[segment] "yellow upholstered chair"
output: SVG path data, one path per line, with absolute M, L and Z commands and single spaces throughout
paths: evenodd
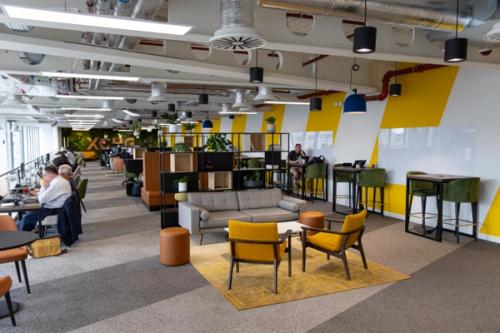
M 25 281 L 27 292 L 29 294 L 31 293 L 30 288 L 27 271 L 25 260 L 26 260 L 28 256 L 28 252 L 25 246 L 13 249 L 0 251 L 0 264 L 9 263 L 14 262 L 19 282 L 22 282 L 19 264 L 20 262 Z M 0 231 L 17 231 L 17 227 L 15 223 L 11 216 L 5 215 L 0 215 Z
M 5 298 L 6 306 L 13 326 L 16 326 L 16 323 L 14 315 L 14 311 L 10 295 L 10 290 L 12 285 L 12 281 L 10 277 L 8 276 L 2 276 L 4 277 L 0 277 L 0 297 L 4 296 Z
M 288 273 L 291 277 L 291 255 L 290 246 L 291 230 L 288 230 L 285 234 L 279 237 L 277 223 L 253 223 L 230 220 L 228 224 L 229 228 L 230 256 L 230 261 L 229 282 L 228 289 L 232 288 L 232 282 L 234 266 L 236 265 L 236 272 L 239 273 L 239 262 L 246 263 L 267 264 L 274 265 L 274 293 L 277 293 L 278 273 L 278 269 L 287 246 L 287 238 L 288 240 Z
M 317 250 L 326 253 L 328 260 L 330 255 L 340 258 L 343 262 L 346 279 L 350 281 L 350 274 L 346 254 L 347 249 L 352 248 L 356 249 L 360 252 L 365 270 L 368 268 L 361 240 L 363 234 L 367 211 L 364 210 L 356 214 L 347 215 L 343 221 L 337 221 L 330 219 L 327 221 L 334 222 L 339 222 L 343 224 L 340 232 L 327 229 L 316 228 L 307 226 L 301 226 L 307 236 L 302 238 L 303 254 L 302 270 L 305 271 L 306 261 L 306 249 L 309 247 Z M 318 232 L 313 235 L 309 234 L 308 231 Z

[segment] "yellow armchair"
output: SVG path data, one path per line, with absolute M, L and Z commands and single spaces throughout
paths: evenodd
M 287 238 L 288 240 L 288 275 L 291 276 L 291 230 L 288 230 L 285 234 L 280 237 L 276 223 L 251 223 L 232 220 L 228 222 L 230 249 L 230 261 L 229 282 L 228 289 L 231 289 L 234 267 L 236 265 L 236 272 L 239 273 L 239 263 L 269 264 L 274 266 L 274 293 L 277 294 L 278 274 L 278 269 L 287 247 Z
M 347 215 L 343 221 L 338 221 L 329 219 L 328 222 L 339 222 L 343 224 L 340 232 L 327 229 L 315 228 L 307 226 L 301 226 L 306 237 L 302 237 L 303 252 L 302 269 L 305 272 L 306 262 L 306 249 L 309 247 L 327 254 L 327 259 L 332 255 L 342 260 L 344 267 L 346 279 L 350 281 L 350 274 L 346 254 L 347 249 L 352 248 L 356 249 L 360 252 L 365 270 L 368 268 L 361 240 L 364 230 L 364 226 L 366 219 L 367 211 L 364 210 L 356 214 Z M 308 231 L 318 232 L 313 235 L 307 235 Z

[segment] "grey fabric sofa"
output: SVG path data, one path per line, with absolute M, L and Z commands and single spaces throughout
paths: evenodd
M 267 189 L 263 190 L 230 191 L 226 192 L 198 192 L 188 193 L 188 201 L 179 203 L 179 222 L 180 226 L 188 229 L 192 235 L 200 235 L 200 245 L 202 242 L 203 234 L 209 232 L 217 232 L 222 231 L 228 226 L 228 220 L 233 219 L 250 222 L 279 222 L 295 220 L 299 218 L 301 212 L 305 210 L 306 201 L 282 195 L 281 189 Z

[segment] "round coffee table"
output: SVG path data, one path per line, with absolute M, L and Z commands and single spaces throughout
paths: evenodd
M 0 251 L 8 250 L 28 245 L 32 243 L 38 239 L 38 235 L 31 232 L 21 231 L 0 231 Z M 8 317 L 9 313 L 5 301 L 0 301 L 0 318 Z M 20 307 L 19 303 L 13 301 L 12 304 L 14 312 L 19 311 Z

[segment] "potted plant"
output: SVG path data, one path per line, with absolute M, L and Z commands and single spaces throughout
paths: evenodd
M 177 179 L 178 183 L 178 192 L 187 192 L 189 177 L 187 176 L 182 176 Z
M 194 128 L 195 130 L 196 124 L 194 123 L 185 123 L 184 125 L 183 123 L 183 128 L 186 132 L 186 133 L 190 134 L 194 133 Z
M 162 113 L 162 118 L 165 119 L 165 120 L 168 125 L 169 134 L 170 133 L 174 133 L 178 132 L 177 115 L 176 113 L 164 113 L 163 115 Z
M 267 124 L 267 128 L 266 129 L 268 133 L 274 133 L 275 131 L 275 126 L 276 118 L 272 116 L 269 117 L 265 119 L 265 120 Z
M 215 152 L 227 152 L 231 150 L 232 148 L 232 142 L 226 138 L 226 134 L 217 133 L 217 134 L 210 135 L 206 141 L 205 145 L 203 147 L 205 150 Z
M 243 177 L 244 178 L 244 182 L 243 183 L 244 187 L 250 189 L 257 188 L 261 186 L 262 186 L 262 180 L 260 179 L 261 175 L 259 171 L 255 171 L 250 174 Z
M 140 124 L 136 122 L 137 123 L 132 124 L 130 128 L 133 134 L 136 138 L 139 138 L 140 136 L 141 128 Z
M 183 143 L 176 143 L 172 148 L 172 152 L 176 153 L 185 152 L 190 152 L 191 150 L 191 149 L 187 144 Z

